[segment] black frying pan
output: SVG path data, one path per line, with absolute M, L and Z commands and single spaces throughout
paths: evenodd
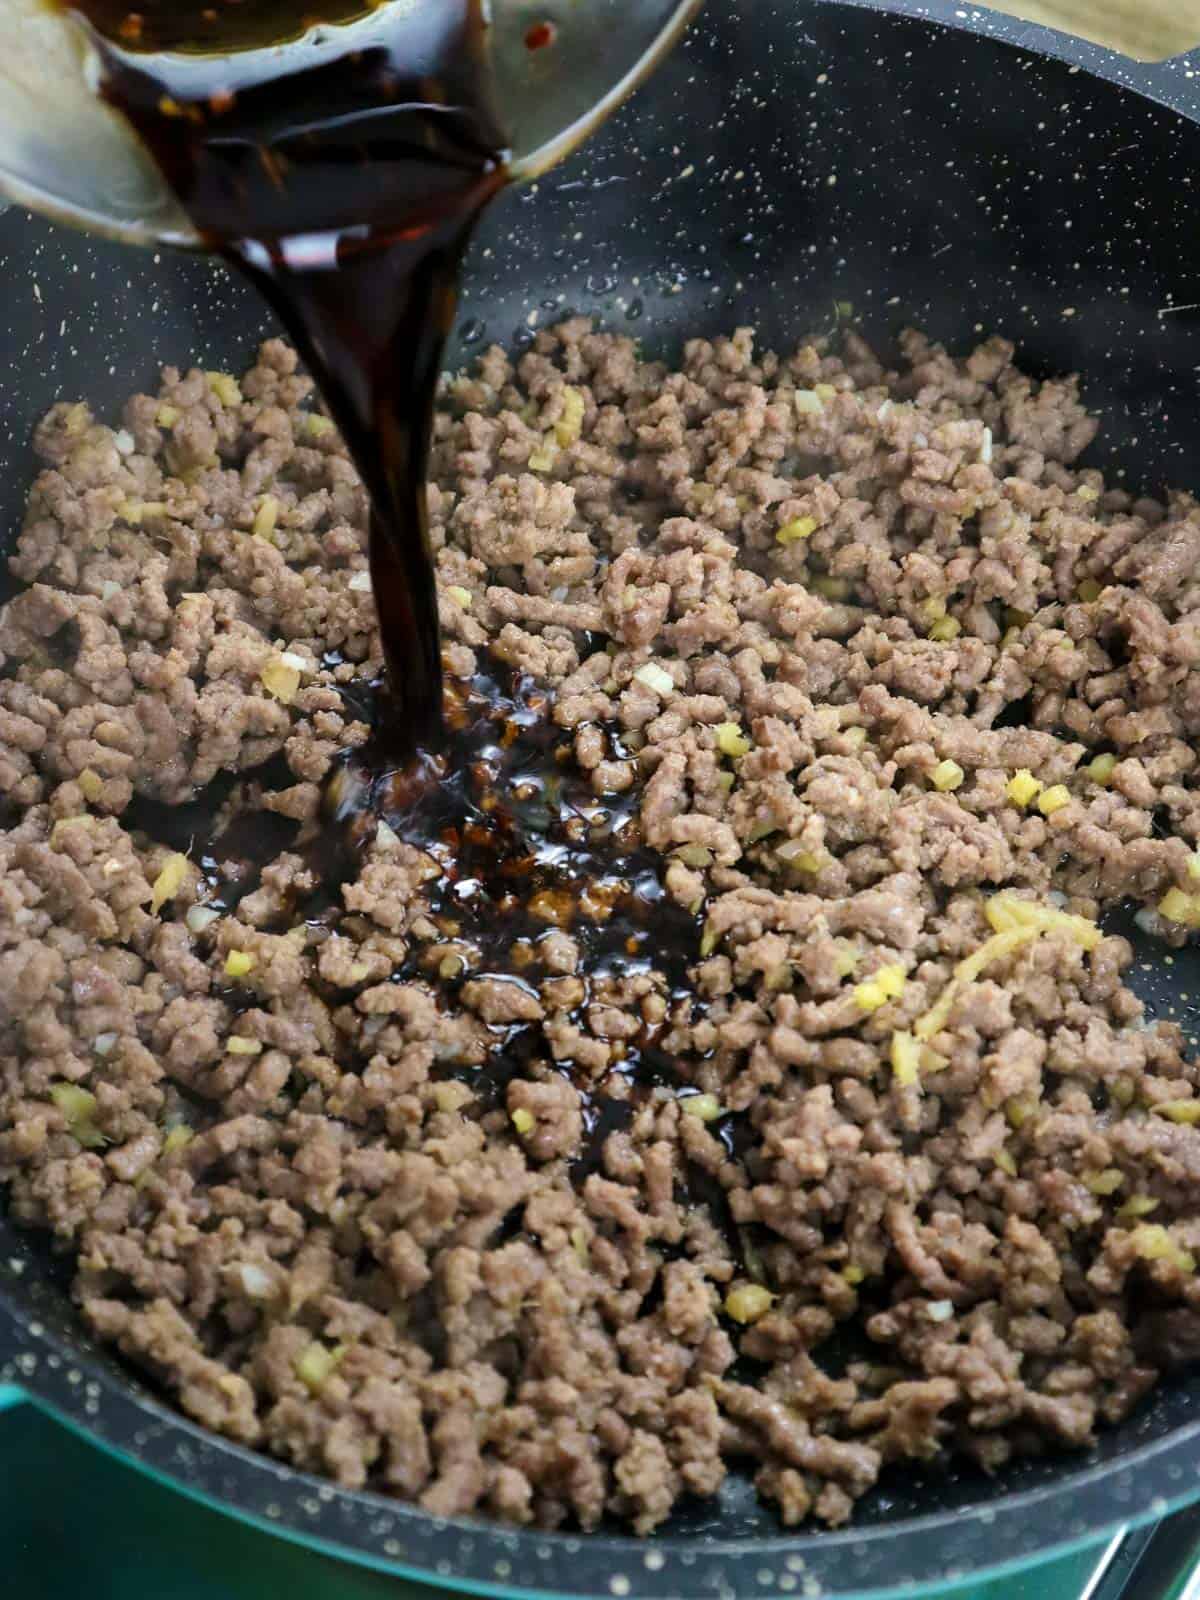
M 1092 458 L 1144 485 L 1200 486 L 1200 227 L 1200 93 L 1180 65 L 1146 73 L 1082 45 L 1069 61 L 1061 37 L 933 0 L 917 16 L 842 0 L 714 0 L 684 49 L 589 148 L 532 192 L 508 194 L 486 222 L 470 265 L 455 362 L 486 338 L 528 339 L 527 315 L 588 309 L 656 346 L 750 321 L 772 342 L 848 320 L 881 344 L 910 322 L 962 349 L 979 333 L 1005 332 L 1036 371 L 1082 370 L 1105 427 Z M 745 1481 L 732 1481 L 717 1503 L 684 1509 L 649 1543 L 610 1535 L 552 1536 L 442 1520 L 373 1495 L 343 1492 L 202 1432 L 164 1405 L 148 1385 L 81 1335 L 67 1295 L 68 1265 L 0 1219 L 0 1380 L 95 1440 L 195 1494 L 306 1542 L 386 1568 L 474 1587 L 584 1595 L 849 1594 L 928 1587 L 1041 1555 L 1200 1493 L 1200 1377 L 1172 1385 L 1088 1456 L 1052 1456 L 989 1479 L 970 1470 L 891 1469 L 848 1531 L 786 1537 Z M 0 320 L 0 547 L 16 531 L 32 466 L 27 443 L 32 421 L 59 396 L 115 405 L 166 361 L 236 365 L 267 326 L 262 308 L 218 266 L 204 260 L 136 253 L 75 236 L 11 211 L 0 220 L 4 299 Z M 1180 953 L 1169 967 L 1148 950 L 1134 975 L 1154 1007 L 1196 1021 L 1183 996 L 1200 996 L 1200 963 Z

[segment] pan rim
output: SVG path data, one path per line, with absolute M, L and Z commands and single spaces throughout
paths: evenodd
M 1114 1528 L 1161 1515 L 1200 1492 L 1200 1465 L 1194 1464 L 1200 1419 L 1132 1448 L 1115 1463 L 1086 1458 L 1052 1483 L 1010 1493 L 985 1505 L 929 1513 L 865 1527 L 738 1540 L 716 1538 L 701 1545 L 677 1534 L 646 1542 L 628 1536 L 545 1534 L 463 1519 L 439 1519 L 370 1491 L 345 1491 L 207 1432 L 147 1392 L 130 1388 L 96 1358 L 78 1354 L 21 1313 L 0 1265 L 0 1381 L 8 1377 L 34 1404 L 122 1460 L 221 1511 L 322 1551 L 386 1571 L 481 1593 L 631 1595 L 736 1594 L 736 1585 L 777 1557 L 781 1565 L 765 1589 L 792 1589 L 801 1594 L 877 1595 L 919 1589 L 926 1593 L 966 1580 L 996 1575 L 1098 1540 Z M 1200 115 L 1200 98 L 1173 67 L 1145 67 L 1054 31 L 946 0 L 814 0 L 820 6 L 897 16 L 1045 55 L 1193 119 Z M 986 1526 L 995 1561 L 964 1567 L 941 1554 L 946 1547 L 933 1537 L 957 1525 L 964 1531 Z M 238 1474 L 285 1488 L 296 1503 L 274 1518 L 232 1498 L 231 1478 Z M 306 1498 L 323 1507 L 344 1503 L 358 1514 L 362 1527 L 341 1537 L 317 1535 L 300 1503 Z M 458 1570 L 441 1572 L 435 1558 L 416 1562 L 387 1550 L 392 1528 L 413 1546 L 427 1542 L 436 1559 L 453 1536 L 458 1544 Z M 170 1440 L 161 1463 L 135 1442 L 147 1430 Z M 182 1436 L 193 1462 L 171 1470 L 164 1458 Z M 1138 1477 L 1136 1498 L 1122 1506 L 1117 1479 Z M 874 1557 L 865 1567 L 886 1579 L 861 1583 L 855 1572 L 865 1551 Z M 1076 1519 L 1062 1515 L 1064 1499 L 1088 1500 Z M 508 1564 L 509 1574 L 498 1574 L 496 1560 Z M 900 1545 L 910 1563 L 899 1567 Z

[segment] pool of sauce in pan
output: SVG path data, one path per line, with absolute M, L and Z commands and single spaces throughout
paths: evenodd
M 588 1004 L 605 999 L 606 980 L 653 971 L 670 1012 L 693 1001 L 687 970 L 697 957 L 700 917 L 678 906 L 663 888 L 660 857 L 642 843 L 634 801 L 596 793 L 573 759 L 572 739 L 552 722 L 550 695 L 525 676 L 498 666 L 466 683 L 447 682 L 444 745 L 397 765 L 385 734 L 343 754 L 325 788 L 323 823 L 309 838 L 297 824 L 270 814 L 240 814 L 198 854 L 212 891 L 206 903 L 230 912 L 258 882 L 261 868 L 285 849 L 301 855 L 315 887 L 290 895 L 279 928 L 306 923 L 319 939 L 342 918 L 342 884 L 357 876 L 364 854 L 411 845 L 428 857 L 430 875 L 422 887 L 423 926 L 405 935 L 409 953 L 392 974 L 394 981 L 429 983 L 452 1008 L 463 984 L 488 977 L 535 994 L 543 981 L 559 975 L 545 945 L 558 929 L 578 946 L 582 993 L 570 1016 L 582 1025 Z M 507 1083 L 537 1061 L 563 1073 L 582 1095 L 586 1138 L 572 1169 L 577 1180 L 598 1166 L 604 1137 L 624 1124 L 655 1085 L 679 1086 L 676 1059 L 660 1047 L 669 1020 L 642 1024 L 597 1085 L 567 1060 L 555 1063 L 539 1021 L 492 1025 L 494 1045 L 484 1066 L 446 1064 L 436 1070 L 473 1088 L 479 1113 L 504 1106 Z M 370 683 L 347 692 L 347 712 L 362 714 L 354 696 L 376 706 L 386 687 Z M 225 998 L 238 1008 L 257 1004 L 252 988 L 232 986 Z M 618 734 L 609 731 L 609 754 L 616 760 L 627 754 Z M 330 1004 L 346 1003 L 344 990 L 327 994 Z M 148 815 L 138 822 L 160 838 Z
M 469 977 L 490 977 L 532 990 L 548 975 L 540 941 L 557 926 L 578 941 L 585 1006 L 607 976 L 656 970 L 674 1002 L 688 997 L 687 968 L 696 958 L 700 922 L 663 892 L 659 859 L 642 845 L 633 806 L 615 797 L 597 797 L 573 762 L 569 738 L 553 725 L 547 695 L 519 676 L 481 677 L 443 692 L 434 573 L 427 536 L 424 489 L 436 378 L 454 311 L 460 261 L 480 211 L 506 183 L 505 144 L 490 100 L 481 0 L 426 0 L 363 11 L 357 0 L 316 0 L 302 12 L 287 0 L 149 0 L 133 12 L 120 0 L 74 0 L 70 8 L 91 30 L 102 64 L 102 93 L 128 118 L 207 244 L 255 282 L 294 339 L 347 443 L 371 498 L 370 563 L 387 673 L 381 682 L 346 690 L 374 732 L 367 746 L 344 755 L 327 783 L 323 826 L 301 845 L 318 888 L 286 913 L 319 929 L 341 910 L 341 892 L 381 823 L 432 858 L 437 873 L 425 887 L 434 934 L 414 941 L 396 980 L 430 980 L 449 1000 Z M 583 1080 L 587 1138 L 573 1169 L 579 1179 L 598 1164 L 604 1139 L 656 1083 L 676 1083 L 675 1062 L 658 1048 L 659 1025 L 643 1025 L 596 1094 Z M 268 813 L 242 817 L 199 850 L 217 904 L 231 909 L 297 829 Z M 485 1067 L 455 1069 L 475 1088 L 482 1110 L 503 1104 L 505 1083 L 532 1062 L 552 1060 L 538 1023 L 493 1028 L 497 1042 Z M 160 839 L 182 815 L 136 805 L 130 820 Z M 529 48 L 552 46 L 553 34 L 532 27 Z M 227 998 L 244 1007 L 254 995 L 233 988 Z

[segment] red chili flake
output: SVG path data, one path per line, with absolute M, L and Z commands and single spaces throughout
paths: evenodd
M 136 41 L 141 39 L 143 33 L 144 23 L 143 15 L 136 12 L 129 12 L 118 26 L 119 37 L 129 41 Z
M 209 96 L 209 105 L 212 112 L 217 115 L 226 113 L 234 106 L 236 98 L 232 90 L 224 88 L 216 91 Z
M 557 30 L 554 24 L 548 21 L 544 21 L 533 25 L 526 31 L 525 42 L 527 48 L 532 51 L 540 50 L 553 44 L 556 38 Z

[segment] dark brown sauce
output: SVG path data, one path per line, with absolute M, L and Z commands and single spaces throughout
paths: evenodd
M 434 859 L 438 874 L 425 888 L 431 933 L 415 938 L 393 981 L 432 981 L 451 1002 L 464 981 L 482 976 L 533 990 L 548 974 L 544 940 L 556 926 L 578 941 L 583 989 L 577 1020 L 611 977 L 654 970 L 673 1009 L 691 1007 L 687 965 L 695 959 L 699 921 L 664 894 L 657 857 L 643 846 L 631 804 L 596 796 L 573 762 L 569 738 L 554 726 L 546 694 L 521 677 L 480 677 L 443 695 L 434 572 L 427 539 L 424 490 L 435 384 L 454 309 L 460 261 L 479 211 L 506 182 L 505 151 L 488 92 L 480 0 L 385 6 L 360 15 L 350 0 L 321 0 L 301 34 L 287 0 L 150 0 L 135 14 L 113 0 L 74 0 L 101 50 L 104 95 L 128 117 L 206 242 L 249 276 L 274 307 L 305 358 L 357 464 L 372 503 L 370 562 L 388 679 L 346 689 L 354 715 L 375 729 L 368 746 L 345 753 L 326 788 L 324 826 L 298 843 L 317 888 L 285 906 L 285 925 L 307 921 L 318 939 L 342 911 L 342 893 L 381 823 Z M 297 846 L 298 826 L 264 812 L 245 811 L 216 838 L 203 837 L 204 800 L 180 809 L 136 801 L 127 822 L 191 848 L 209 880 L 212 905 L 231 911 L 281 849 Z M 646 1024 L 623 1048 L 603 1085 L 590 1085 L 567 1060 L 552 1063 L 583 1091 L 587 1139 L 572 1168 L 578 1180 L 598 1165 L 604 1140 L 654 1085 L 677 1081 L 677 1063 L 658 1046 L 663 1024 Z M 463 1068 L 483 1111 L 500 1104 L 509 1078 L 552 1055 L 538 1023 L 498 1027 L 486 1068 Z M 532 26 L 528 48 L 550 48 L 553 30 Z M 286 785 L 287 775 L 261 772 L 259 783 Z M 618 734 L 608 732 L 611 754 L 625 756 Z
M 434 390 L 454 310 L 461 257 L 480 209 L 506 183 L 505 146 L 491 103 L 480 0 L 447 0 L 364 9 L 360 0 L 322 0 L 302 8 L 289 0 L 146 0 L 133 12 L 121 0 L 74 0 L 70 8 L 87 22 L 102 59 L 102 93 L 132 124 L 206 244 L 250 277 L 278 313 L 314 375 L 367 487 L 372 506 L 371 570 L 392 694 L 392 734 L 410 748 L 439 739 L 442 679 L 433 568 L 428 549 L 424 488 Z
M 625 797 L 597 796 L 572 760 L 571 740 L 550 719 L 548 694 L 520 675 L 480 675 L 467 685 L 451 684 L 446 695 L 446 742 L 442 749 L 396 765 L 385 733 L 362 748 L 345 752 L 325 792 L 325 826 L 299 849 L 317 887 L 290 900 L 278 917 L 280 930 L 306 922 L 318 936 L 341 917 L 341 886 L 354 877 L 382 822 L 397 838 L 430 856 L 438 869 L 421 891 L 425 926 L 392 976 L 394 982 L 431 982 L 450 1002 L 471 979 L 492 978 L 533 992 L 552 971 L 545 942 L 558 929 L 577 943 L 582 993 L 570 1017 L 584 1027 L 588 1005 L 603 997 L 606 979 L 655 972 L 672 1012 L 692 1004 L 687 968 L 696 956 L 699 918 L 679 907 L 663 889 L 657 855 L 642 843 L 634 805 Z M 659 1046 L 666 1024 L 645 1023 L 598 1087 L 590 1083 L 569 1059 L 554 1063 L 583 1094 L 588 1143 L 575 1164 L 577 1177 L 593 1169 L 603 1139 L 654 1085 L 678 1083 L 677 1061 Z M 199 861 L 212 889 L 207 904 L 230 912 L 258 884 L 260 870 L 283 849 L 296 848 L 297 823 L 247 811 L 204 847 Z M 469 1082 L 482 1112 L 502 1103 L 507 1082 L 533 1062 L 552 1059 L 539 1022 L 493 1026 L 495 1045 L 484 1068 L 447 1066 L 442 1073 Z M 133 820 L 151 831 L 156 820 L 135 802 Z M 618 736 L 608 734 L 613 759 L 627 755 Z M 373 702 L 382 686 L 368 685 L 365 697 Z

